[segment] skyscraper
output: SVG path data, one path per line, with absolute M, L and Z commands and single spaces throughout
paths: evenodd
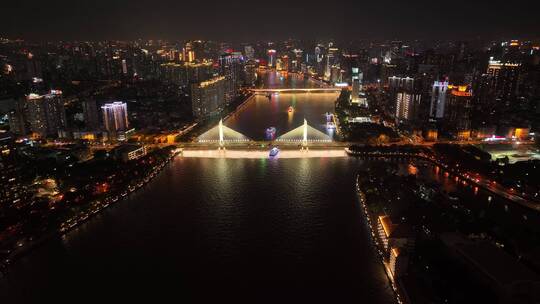
M 421 94 L 416 94 L 410 91 L 402 90 L 396 94 L 396 118 L 397 122 L 410 121 L 414 120 L 419 106 L 421 102 Z
M 225 98 L 227 103 L 232 102 L 236 97 L 239 89 L 241 85 L 242 76 L 241 74 L 243 70 L 242 65 L 243 61 L 243 57 L 241 53 L 237 52 L 232 52 L 220 55 L 220 74 L 225 77 L 226 84 L 225 85 Z
M 249 61 L 245 64 L 244 69 L 244 81 L 245 85 L 249 86 L 253 86 L 255 83 L 257 79 L 257 72 L 256 74 L 257 67 L 255 62 L 253 61 Z
M 244 53 L 248 61 L 249 60 L 255 59 L 255 50 L 252 46 L 248 45 L 247 44 L 244 48 Z
M 352 70 L 352 83 L 351 102 L 354 103 L 358 103 L 359 94 L 361 89 L 362 84 L 361 83 L 361 79 L 362 77 L 360 71 L 359 73 L 359 68 L 353 67 Z
M 495 100 L 504 104 L 505 105 L 510 105 L 511 101 L 518 95 L 521 75 L 521 64 L 516 62 L 504 62 L 491 58 L 488 65 L 487 72 L 488 80 L 490 84 L 490 90 L 492 93 Z
M 27 118 L 31 131 L 42 137 L 47 137 L 49 136 L 54 137 L 58 136 L 58 132 L 67 126 L 65 112 L 62 95 L 62 92 L 57 90 L 52 90 L 47 94 L 43 95 L 33 94 L 29 94 L 26 98 L 27 115 L 26 120 Z
M 432 88 L 431 100 L 430 113 L 430 117 L 436 119 L 440 119 L 444 117 L 445 106 L 446 102 L 446 91 L 447 93 L 449 83 L 446 81 L 435 81 Z
M 84 120 L 85 124 L 87 130 L 94 131 L 98 129 L 99 129 L 99 117 L 97 105 L 95 100 L 91 98 L 90 98 L 83 100 L 82 104 Z
M 127 131 L 129 127 L 127 107 L 127 104 L 123 102 L 114 102 L 110 103 L 106 103 L 101 107 L 103 116 L 103 122 L 105 130 L 111 134 L 115 135 L 119 132 Z
M 328 52 L 327 52 L 325 69 L 324 74 L 324 79 L 327 81 L 331 81 L 332 75 L 332 68 L 335 67 L 339 67 L 338 62 L 338 53 L 339 49 L 334 47 L 333 48 L 333 44 L 329 44 Z
M 447 97 L 444 118 L 445 123 L 448 130 L 459 132 L 470 131 L 471 127 L 472 94 L 468 86 L 464 85 L 465 86 L 449 86 L 449 93 Z
M 25 135 L 29 132 L 29 127 L 28 122 L 26 118 L 27 114 L 26 99 L 18 99 L 15 104 L 15 108 L 8 113 L 8 117 L 10 129 L 11 132 L 18 135 Z
M 223 76 L 219 76 L 204 82 L 193 84 L 191 88 L 192 96 L 192 109 L 194 117 L 199 118 L 203 118 L 212 115 L 218 114 L 226 104 L 225 97 L 226 78 Z

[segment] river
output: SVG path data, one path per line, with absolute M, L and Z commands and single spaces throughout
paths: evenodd
M 221 301 L 250 302 L 349 302 L 352 298 L 367 303 L 393 303 L 394 297 L 385 273 L 373 249 L 354 191 L 355 175 L 365 165 L 363 161 L 351 158 L 259 159 L 218 159 L 177 157 L 148 185 L 61 238 L 47 242 L 14 263 L 7 278 L 0 281 L 0 303 L 24 303 L 69 302 L 92 299 L 109 302 L 113 297 L 123 302 L 148 298 L 151 304 L 171 296 L 177 302 L 197 302 L 211 298 Z M 333 111 L 336 94 L 285 94 L 273 97 L 259 96 L 225 124 L 255 139 L 262 138 L 269 126 L 275 126 L 279 135 L 300 125 L 305 117 L 312 126 L 324 130 L 324 113 Z M 318 87 L 316 82 L 292 75 L 282 78 L 276 73 L 262 74 L 264 87 Z M 287 115 L 286 108 L 295 107 L 294 115 Z
M 8 297 L 1 303 L 61 301 L 85 296 L 106 297 L 111 290 L 128 298 L 166 294 L 180 301 L 211 295 L 211 291 L 227 292 L 229 298 L 257 302 L 273 299 L 293 299 L 301 301 L 361 299 L 367 303 L 392 303 L 393 296 L 384 272 L 372 248 L 354 191 L 355 175 L 364 162 L 351 158 L 321 159 L 189 159 L 178 157 L 152 182 L 139 191 L 63 237 L 45 244 L 15 263 L 7 279 L 1 284 L 0 295 Z

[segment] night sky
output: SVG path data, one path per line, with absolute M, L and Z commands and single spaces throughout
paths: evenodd
M 380 38 L 389 39 L 425 39 L 494 38 L 540 38 L 539 0 L 490 1 L 480 0 L 427 1 L 423 0 L 381 0 L 377 1 L 351 0 L 329 0 L 323 1 L 287 0 L 250 1 L 242 0 L 225 1 L 183 0 L 97 0 L 87 1 L 65 0 L 2 0 L 0 4 L 0 36 L 38 41 L 51 40 L 79 40 L 157 38 L 168 39 L 209 39 L 238 41 L 258 39 L 307 38 L 330 38 L 351 40 Z

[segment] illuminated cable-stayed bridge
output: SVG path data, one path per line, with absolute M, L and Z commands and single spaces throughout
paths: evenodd
M 311 92 L 316 93 L 337 92 L 341 92 L 342 88 L 330 87 L 328 88 L 294 88 L 272 89 L 267 89 L 269 88 L 261 89 L 250 89 L 251 92 L 258 93 L 272 93 L 276 92 L 281 93 L 293 93 L 304 92 L 308 93 Z
M 307 120 L 304 119 L 304 123 L 300 126 L 278 137 L 275 141 L 281 144 L 294 144 L 296 145 L 301 144 L 304 148 L 309 144 L 319 143 L 317 144 L 331 143 L 332 141 L 331 137 L 324 133 L 308 125 Z M 250 138 L 224 125 L 221 119 L 217 126 L 212 128 L 198 137 L 196 142 L 202 144 L 217 144 L 221 147 L 231 144 L 240 144 L 253 142 Z

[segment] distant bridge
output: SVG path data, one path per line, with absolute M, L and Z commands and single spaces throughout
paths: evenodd
M 285 93 L 306 92 L 341 92 L 342 88 L 330 87 L 332 88 L 296 88 L 274 89 L 252 89 L 249 91 L 256 93 L 274 93 L 272 92 Z

